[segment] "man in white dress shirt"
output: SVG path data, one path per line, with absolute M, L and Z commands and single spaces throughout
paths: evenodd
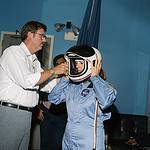
M 46 41 L 45 33 L 47 28 L 44 24 L 36 21 L 29 21 L 22 27 L 21 32 L 21 36 L 22 44 L 18 45 L 11 46 L 4 50 L 3 54 L 0 59 L 0 150 L 27 150 L 29 142 L 30 135 L 31 121 L 32 111 L 33 107 L 37 105 L 39 97 L 38 90 L 40 85 L 51 78 L 52 78 L 56 75 L 65 74 L 66 72 L 67 65 L 64 63 L 57 66 L 52 69 L 47 70 L 43 70 L 35 54 L 37 52 L 42 49 L 42 47 Z

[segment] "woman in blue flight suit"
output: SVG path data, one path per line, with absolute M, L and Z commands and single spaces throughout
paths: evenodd
M 66 101 L 68 115 L 68 119 L 63 139 L 62 146 L 62 150 L 90 150 L 94 149 L 99 150 L 104 150 L 105 146 L 104 141 L 105 141 L 103 121 L 109 119 L 111 115 L 110 113 L 103 111 L 111 106 L 114 102 L 116 98 L 116 91 L 109 83 L 104 80 L 99 76 L 101 69 L 101 56 L 100 52 L 96 49 L 92 47 L 85 45 L 80 45 L 72 47 L 66 52 L 65 57 L 68 63 L 68 77 L 62 77 L 60 81 L 54 88 L 51 92 L 48 97 L 52 104 L 53 103 L 58 104 L 62 102 Z

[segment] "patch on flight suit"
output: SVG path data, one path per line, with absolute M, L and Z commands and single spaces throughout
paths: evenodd
M 89 94 L 90 90 L 89 92 L 89 89 L 84 89 L 83 91 L 82 89 L 81 95 L 85 97 L 85 96 Z

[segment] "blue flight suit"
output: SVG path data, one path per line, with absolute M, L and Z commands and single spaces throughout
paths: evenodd
M 111 115 L 110 113 L 102 111 L 107 108 L 113 104 L 116 98 L 116 94 L 117 94 L 116 90 L 107 82 L 103 80 L 100 76 L 93 76 L 89 78 L 91 79 L 84 82 L 78 83 L 73 83 L 63 77 L 60 81 L 53 89 L 50 93 L 48 97 L 49 101 L 52 103 L 58 104 L 62 102 L 66 101 L 68 116 L 68 118 L 62 144 L 62 149 L 65 150 L 92 150 L 93 148 L 93 141 L 94 121 L 94 117 L 96 106 L 96 100 L 98 101 L 99 107 L 97 122 L 97 131 L 96 150 L 105 150 L 104 140 L 105 138 L 104 132 L 103 121 L 109 119 Z

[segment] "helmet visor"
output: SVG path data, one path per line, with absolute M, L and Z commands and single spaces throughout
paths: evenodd
M 81 76 L 86 72 L 87 68 L 87 62 L 82 58 L 78 56 L 72 56 L 70 57 L 69 58 L 69 75 L 73 77 L 76 77 Z

